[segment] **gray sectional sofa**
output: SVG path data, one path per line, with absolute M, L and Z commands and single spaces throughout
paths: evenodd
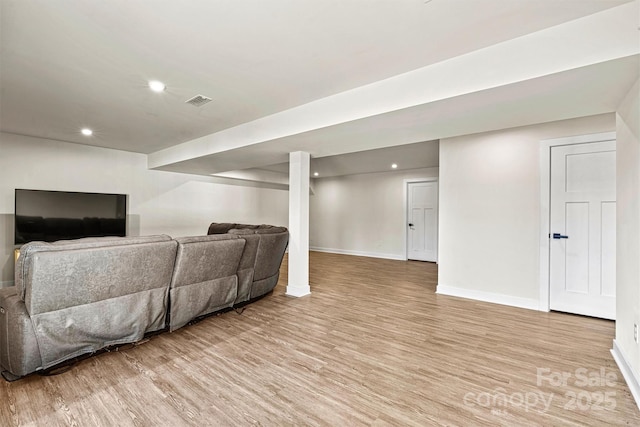
M 242 257 L 238 271 L 239 288 L 235 305 L 261 296 L 271 291 L 277 283 L 279 276 L 279 270 L 288 242 L 288 228 L 269 225 L 256 225 L 221 223 L 212 223 L 208 230 L 208 235 L 230 234 L 243 238 L 246 242 L 245 250 Z
M 86 238 L 48 243 L 34 241 L 23 246 L 15 270 L 15 286 L 0 289 L 0 367 L 5 378 L 11 380 L 38 371 L 46 371 L 74 358 L 116 345 L 138 341 L 148 334 L 166 330 L 173 331 L 200 317 L 232 307 L 239 307 L 267 294 L 275 287 L 288 241 L 288 230 L 283 227 L 234 224 L 222 233 L 215 223 L 209 228 L 209 235 L 173 239 L 168 236 Z

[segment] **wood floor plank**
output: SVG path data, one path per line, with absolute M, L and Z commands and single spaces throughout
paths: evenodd
M 566 425 L 571 426 L 640 425 L 640 413 L 610 353 L 615 330 L 613 322 L 559 313 L 546 313 L 436 295 L 437 265 L 429 263 L 397 261 L 312 252 L 310 266 L 311 296 L 293 299 L 285 295 L 287 276 L 286 258 L 274 293 L 246 307 L 243 313 L 228 312 L 177 330 L 152 337 L 147 342 L 83 360 L 65 374 L 47 377 L 34 375 L 12 383 L 0 383 L 0 426 L 226 426 L 249 425 L 276 426 L 426 426 L 430 425 L 475 426 Z M 592 374 L 593 384 L 582 384 L 581 377 Z M 554 376 L 568 376 L 562 385 L 553 381 Z M 597 379 L 601 372 L 609 381 Z

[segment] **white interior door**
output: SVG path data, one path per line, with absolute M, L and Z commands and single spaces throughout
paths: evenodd
M 437 181 L 430 181 L 428 182 L 421 182 L 407 183 L 408 187 L 407 191 L 408 197 L 408 216 L 407 220 L 408 234 L 407 238 L 408 246 L 408 259 L 435 262 L 437 261 L 437 238 L 438 188 Z
M 616 245 L 615 240 L 616 194 L 616 166 L 615 141 L 591 143 L 551 147 L 550 231 L 550 309 L 555 310 L 610 319 L 615 319 L 615 290 L 616 284 L 615 269 Z

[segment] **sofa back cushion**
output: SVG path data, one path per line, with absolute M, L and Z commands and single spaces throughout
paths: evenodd
M 213 235 L 177 238 L 178 247 L 175 270 L 171 282 L 171 288 L 174 288 L 204 282 L 222 277 L 232 276 L 236 273 L 244 247 L 245 241 L 236 236 L 226 234 L 220 235 Z
M 205 315 L 233 305 L 238 293 L 238 284 L 237 271 L 245 244 L 245 240 L 229 234 L 214 235 L 180 238 L 176 239 L 178 247 L 175 270 L 171 283 L 170 298 L 171 302 L 169 326 L 171 331 L 178 329 L 197 317 Z
M 253 281 L 261 280 L 278 274 L 286 248 L 287 248 L 289 235 L 287 227 L 271 226 L 263 226 L 257 228 L 231 229 L 228 233 L 242 237 L 248 240 L 255 236 L 259 237 L 255 251 L 255 259 L 253 277 Z
M 228 232 L 233 235 L 239 236 L 245 241 L 245 245 L 244 249 L 237 272 L 238 280 L 238 294 L 236 299 L 234 305 L 247 301 L 250 297 L 254 274 L 254 270 L 258 248 L 260 241 L 260 236 L 256 234 L 254 229 L 233 229 Z
M 218 234 L 223 234 L 228 233 L 232 230 L 262 230 L 274 228 L 283 228 L 275 226 L 264 224 L 258 225 L 250 224 L 228 223 L 214 223 L 216 222 L 210 224 L 209 229 L 208 227 L 207 235 Z
M 282 227 L 265 230 L 256 230 L 256 234 L 260 235 L 260 240 L 257 252 L 254 273 L 254 281 L 262 280 L 279 274 L 279 271 L 286 248 L 287 248 L 289 235 L 287 229 Z
M 53 243 L 31 242 L 22 246 L 16 269 L 15 283 L 28 311 L 32 315 L 93 302 L 152 289 L 167 287 L 172 275 L 177 244 L 168 236 L 158 236 L 128 237 L 105 237 L 58 241 Z
M 176 255 L 177 243 L 167 236 L 148 236 L 124 238 L 115 237 L 83 239 L 51 243 L 37 242 L 28 243 L 22 247 L 16 271 L 16 285 L 31 319 L 42 362 L 41 368 L 45 369 L 63 361 L 85 353 L 90 353 L 112 345 L 138 341 L 148 332 L 162 329 L 165 325 L 168 292 Z

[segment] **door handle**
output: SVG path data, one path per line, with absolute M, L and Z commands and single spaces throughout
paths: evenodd
M 553 233 L 553 239 L 568 239 L 569 237 L 565 235 L 561 235 L 560 233 Z
M 413 227 L 415 225 L 413 223 L 409 223 L 408 225 L 409 227 Z

